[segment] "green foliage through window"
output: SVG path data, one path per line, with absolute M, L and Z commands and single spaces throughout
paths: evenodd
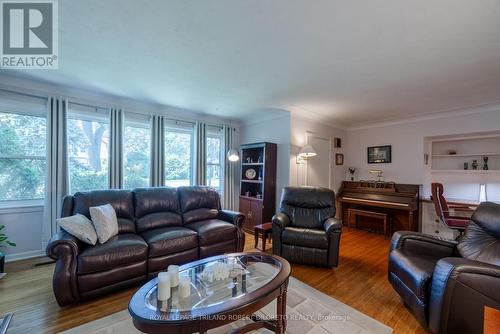
M 46 119 L 43 117 L 0 112 L 0 200 L 20 200 L 39 199 L 44 198 L 46 173 Z
M 130 189 L 149 186 L 150 164 L 150 130 L 148 127 L 144 127 L 133 125 L 126 125 L 124 133 L 124 187 Z

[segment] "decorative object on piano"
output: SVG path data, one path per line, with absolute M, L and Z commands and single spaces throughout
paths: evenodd
M 384 178 L 383 176 L 383 172 L 382 170 L 378 170 L 374 169 L 369 171 L 371 174 L 375 174 L 377 178 L 377 182 L 382 182 Z
M 317 155 L 317 153 L 316 151 L 311 145 L 307 144 L 299 150 L 299 151 L 296 158 L 296 163 L 299 164 L 304 161 L 308 159 Z
M 468 170 L 469 169 L 469 165 L 468 162 L 464 162 L 464 170 Z
M 334 147 L 337 148 L 341 148 L 342 146 L 342 139 L 340 138 L 334 138 Z
M 384 146 L 368 147 L 367 150 L 367 154 L 368 162 L 369 164 L 378 163 L 391 163 L 392 161 L 392 146 L 390 145 L 386 145 Z
M 477 170 L 478 168 L 478 162 L 477 160 L 473 160 L 472 164 L 472 168 L 473 170 Z
M 339 153 L 338 153 L 335 155 L 335 159 L 336 165 L 343 165 L 344 161 L 344 155 Z
M 457 153 L 457 151 L 453 149 L 449 149 L 451 150 L 448 150 L 448 154 L 451 155 L 456 155 Z
M 354 181 L 355 177 L 356 169 L 355 167 L 350 167 L 348 168 L 348 172 L 350 175 L 350 181 Z
M 248 180 L 252 180 L 256 177 L 256 173 L 255 169 L 251 168 L 245 171 L 245 176 Z
M 489 158 L 486 156 L 484 156 L 483 159 L 484 163 L 483 168 L 483 170 L 489 170 L 488 162 Z

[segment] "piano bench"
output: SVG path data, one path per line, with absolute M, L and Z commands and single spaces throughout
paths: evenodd
M 365 210 L 348 208 L 347 213 L 348 213 L 347 222 L 347 226 L 350 230 L 351 218 L 354 219 L 354 224 L 357 229 L 357 217 L 360 216 L 371 218 L 381 219 L 383 222 L 383 228 L 384 238 L 387 238 L 387 229 L 389 224 L 390 233 L 392 236 L 392 226 L 389 215 L 387 213 L 383 213 Z

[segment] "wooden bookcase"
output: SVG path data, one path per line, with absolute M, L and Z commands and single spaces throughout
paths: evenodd
M 277 145 L 274 143 L 264 142 L 262 143 L 246 144 L 241 146 L 241 166 L 240 199 L 240 210 L 246 217 L 243 227 L 247 232 L 254 233 L 254 226 L 271 221 L 272 217 L 275 213 L 276 189 L 276 179 Z

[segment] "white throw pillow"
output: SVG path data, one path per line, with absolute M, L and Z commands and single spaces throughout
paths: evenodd
M 96 231 L 98 237 L 99 243 L 103 244 L 104 243 L 114 236 L 118 234 L 118 223 L 116 213 L 114 209 L 109 203 L 108 204 L 95 207 L 90 207 L 89 209 L 92 221 Z
M 72 216 L 57 219 L 56 221 L 59 226 L 67 232 L 82 241 L 88 244 L 92 245 L 96 245 L 98 239 L 95 228 L 91 221 L 85 215 L 77 214 Z

